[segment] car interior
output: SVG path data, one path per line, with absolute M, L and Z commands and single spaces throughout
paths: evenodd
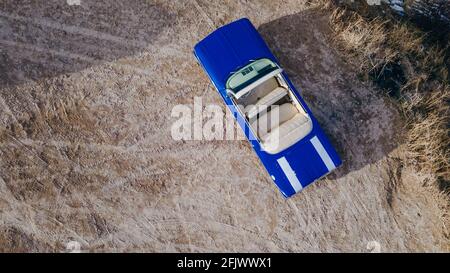
M 233 98 L 234 103 L 238 106 L 240 112 L 246 119 L 251 129 L 260 141 L 262 148 L 267 152 L 271 154 L 279 153 L 297 142 L 308 134 L 312 129 L 312 121 L 307 113 L 296 97 L 289 88 L 281 74 L 278 74 L 259 83 L 253 88 L 245 92 L 245 94 L 237 98 Z

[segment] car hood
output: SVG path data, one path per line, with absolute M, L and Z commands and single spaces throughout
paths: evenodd
M 216 30 L 198 43 L 194 48 L 194 52 L 200 62 L 204 67 L 217 89 L 224 90 L 226 82 L 231 73 L 246 65 L 252 60 L 263 58 L 268 58 L 275 62 L 275 58 L 251 22 L 248 19 L 244 18 L 221 27 Z

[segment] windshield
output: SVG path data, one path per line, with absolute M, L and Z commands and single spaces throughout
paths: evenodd
M 236 93 L 245 87 L 259 79 L 265 75 L 277 69 L 278 68 L 271 60 L 267 59 L 261 59 L 253 62 L 237 71 L 231 76 L 229 78 L 226 84 L 226 88 Z

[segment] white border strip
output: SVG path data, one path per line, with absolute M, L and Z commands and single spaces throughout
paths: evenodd
M 298 192 L 303 189 L 303 188 L 295 173 L 288 162 L 285 157 L 280 157 L 282 158 L 277 159 L 277 161 L 283 171 L 288 179 L 289 182 L 295 191 L 296 192 Z
M 317 136 L 314 136 L 310 141 L 326 166 L 329 171 L 330 171 L 336 168 L 335 164 L 334 163 L 320 141 Z

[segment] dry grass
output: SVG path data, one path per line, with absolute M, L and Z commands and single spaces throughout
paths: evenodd
M 331 9 L 330 25 L 335 35 L 334 39 L 340 50 L 349 57 L 350 62 L 357 66 L 365 79 L 371 80 L 383 90 L 385 86 L 380 85 L 377 81 L 382 74 L 384 79 L 399 82 L 399 77 L 405 81 L 399 83 L 397 95 L 391 97 L 396 103 L 406 118 L 406 149 L 408 158 L 405 163 L 410 164 L 429 177 L 423 185 L 431 194 L 441 208 L 443 216 L 443 223 L 449 223 L 449 218 L 447 214 L 449 207 L 450 173 L 450 149 L 449 130 L 450 118 L 449 114 L 450 90 L 448 83 L 449 72 L 445 60 L 445 54 L 448 49 L 430 42 L 428 35 L 407 22 L 381 18 L 367 18 L 355 12 L 345 8 L 335 6 Z M 384 74 L 387 66 L 390 70 L 393 64 L 400 69 L 401 75 Z
M 420 58 L 418 64 L 421 70 L 426 71 L 431 75 L 433 75 L 438 81 L 448 82 L 449 73 L 447 65 L 445 61 L 445 53 L 449 50 L 448 45 L 446 48 L 442 48 L 437 45 L 434 45 L 426 50 L 421 59 Z
M 361 72 L 368 73 L 376 69 L 385 67 L 391 63 L 401 61 L 411 61 L 414 65 L 415 73 L 422 74 L 428 74 L 431 79 L 435 79 L 439 81 L 444 81 L 448 80 L 449 73 L 445 60 L 445 54 L 448 49 L 435 44 L 426 46 L 427 34 L 406 22 L 398 22 L 391 19 L 385 19 L 378 17 L 371 19 L 366 18 L 355 12 L 344 8 L 335 8 L 332 11 L 330 18 L 330 25 L 335 33 L 335 39 L 338 45 L 348 54 L 357 59 Z
M 422 46 L 424 39 L 425 34 L 421 32 L 416 29 L 413 29 L 404 24 L 396 24 L 392 26 L 392 28 L 387 34 L 389 39 L 390 45 L 395 48 L 399 52 L 406 54 L 415 54 L 420 55 L 424 54 L 424 47 Z
M 450 101 L 450 88 L 446 86 L 433 91 L 428 92 L 427 94 L 415 93 L 407 99 L 403 100 L 403 111 L 408 114 L 409 126 L 407 145 L 410 157 L 415 160 L 420 169 L 427 173 L 434 174 L 440 181 L 448 181 L 450 178 L 450 170 L 449 153 L 448 149 L 450 142 L 448 136 L 449 108 L 448 101 Z
M 383 46 L 386 42 L 387 36 L 384 30 L 385 22 L 379 19 L 375 19 L 370 21 L 366 21 L 362 17 L 355 13 L 350 12 L 344 9 L 335 9 L 330 16 L 330 24 L 333 28 L 336 34 L 335 39 L 339 46 L 354 58 L 358 58 L 361 62 L 359 67 L 361 71 L 371 71 L 392 61 L 396 56 L 396 54 Z

